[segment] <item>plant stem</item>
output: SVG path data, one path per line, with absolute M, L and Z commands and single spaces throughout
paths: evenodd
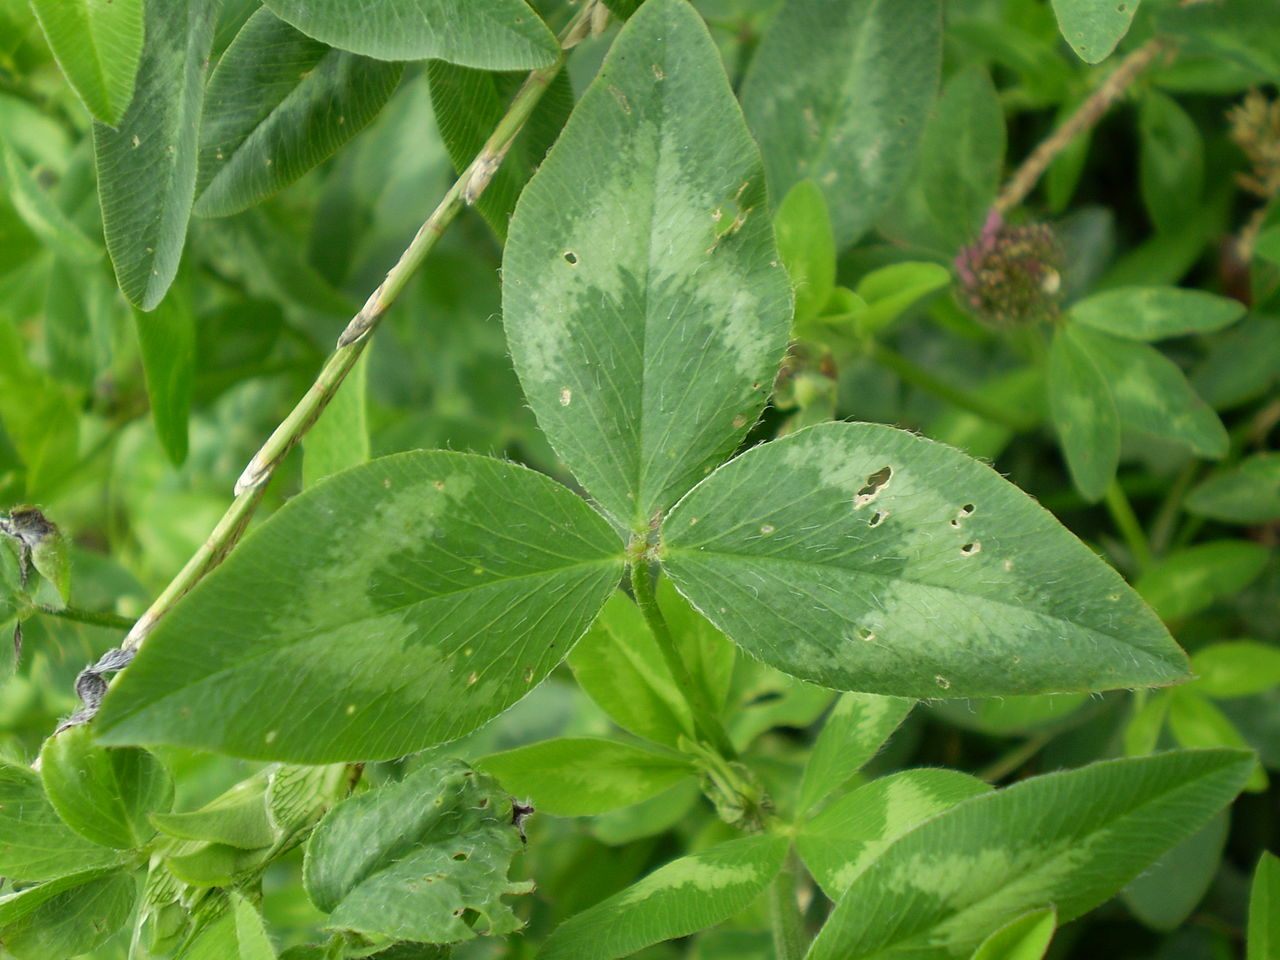
M 808 948 L 807 939 L 797 897 L 797 882 L 800 875 L 794 850 L 790 851 L 782 869 L 770 884 L 768 898 L 775 960 L 801 960 Z
M 977 773 L 977 777 L 985 782 L 996 783 L 1016 770 L 1029 760 L 1049 742 L 1054 734 L 1050 732 L 1042 732 L 1031 737 L 999 758 Z
M 1153 37 L 1122 60 L 1115 69 L 1048 138 L 1041 142 L 1023 162 L 1001 191 L 994 204 L 996 210 L 1003 214 L 1020 205 L 1038 182 L 1054 159 L 1080 135 L 1095 126 L 1133 81 L 1170 47 L 1163 38 Z
M 683 659 L 657 602 L 650 563 L 642 552 L 634 551 L 630 564 L 632 589 L 635 600 L 658 645 L 668 669 L 691 710 L 696 728 L 725 759 L 735 759 L 736 752 L 708 697 L 703 685 L 694 679 Z
M 202 546 L 131 629 L 121 647 L 136 650 L 167 611 L 226 556 L 241 537 L 274 470 L 323 412 L 368 344 L 369 337 L 464 205 L 473 205 L 486 188 L 550 82 L 559 73 L 570 49 L 588 35 L 598 0 L 587 0 L 561 36 L 561 55 L 550 65 L 531 72 L 480 152 L 449 189 L 382 282 L 339 336 L 335 352 L 328 358 L 310 389 L 252 458 L 235 485 L 235 499 Z
M 133 620 L 113 613 L 102 611 L 91 611 L 68 606 L 61 608 L 57 608 L 39 603 L 35 609 L 44 614 L 75 622 L 116 629 L 129 629 L 135 624 Z
M 1189 487 L 1199 472 L 1199 461 L 1189 460 L 1175 480 L 1161 504 L 1151 526 L 1150 542 L 1153 555 L 1162 555 L 1168 549 L 1173 537 L 1178 516 Z
M 894 372 L 903 380 L 994 423 L 1019 431 L 1027 429 L 1031 424 L 1026 418 L 992 404 L 971 392 L 950 385 L 891 348 L 879 342 L 875 342 L 871 350 L 873 359 Z
M 1112 481 L 1105 494 L 1105 504 L 1117 528 L 1122 535 L 1139 573 L 1153 564 L 1153 557 L 1149 544 L 1140 524 L 1122 487 L 1117 479 Z

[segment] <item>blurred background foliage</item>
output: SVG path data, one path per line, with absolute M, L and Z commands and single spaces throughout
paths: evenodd
M 1142 878 L 1122 897 L 1061 932 L 1050 956 L 1218 958 L 1238 955 L 1249 873 L 1261 849 L 1279 845 L 1275 772 L 1280 770 L 1280 472 L 1276 471 L 1280 367 L 1280 18 L 1270 3 L 1143 3 L 1116 56 L 1093 67 L 1063 42 L 1050 4 L 1033 0 L 951 0 L 947 6 L 942 89 L 905 188 L 858 241 L 839 252 L 834 283 L 851 316 L 880 303 L 874 322 L 800 333 L 756 440 L 831 416 L 898 424 L 956 445 L 995 465 L 1138 585 L 1194 659 L 1200 679 L 1174 691 L 936 703 L 917 709 L 870 771 L 944 763 L 998 781 L 1162 746 L 1248 743 L 1266 767 L 1232 809 Z M 136 618 L 221 517 L 242 466 L 309 385 L 336 336 L 403 249 L 455 175 L 450 146 L 440 132 L 448 70 L 410 63 L 384 110 L 334 156 L 264 203 L 232 216 L 192 220 L 180 275 L 151 322 L 177 358 L 166 382 L 146 382 L 136 312 L 119 293 L 103 244 L 88 115 L 60 74 L 26 0 L 0 0 L 0 504 L 38 504 L 70 540 L 73 607 Z M 1042 327 L 984 325 L 948 287 L 956 253 L 974 239 L 996 186 L 1129 53 L 1160 30 L 1177 39 L 1095 126 L 1059 152 L 1025 206 L 1060 245 L 1061 303 L 1124 285 L 1176 285 L 1210 291 L 1246 304 L 1248 316 L 1215 332 L 1174 337 L 1158 345 L 1225 425 L 1230 448 L 1213 461 L 1164 436 L 1125 427 L 1117 486 L 1095 504 L 1074 489 L 1045 404 Z M 598 65 L 617 26 L 574 51 L 567 77 L 526 131 L 524 172 L 454 224 L 386 320 L 367 357 L 365 426 L 372 455 L 422 447 L 475 451 L 519 460 L 571 484 L 528 412 L 507 356 L 499 312 L 500 235 L 516 191 Z M 525 900 L 533 938 L 680 851 L 697 850 L 730 834 L 687 783 L 634 808 L 579 821 L 535 817 L 521 872 L 538 878 L 539 893 Z M 0 648 L 0 755 L 28 763 L 59 719 L 75 708 L 74 675 L 119 640 L 122 631 L 40 614 L 25 621 L 21 661 Z M 768 780 L 790 781 L 830 695 L 740 661 L 735 680 L 741 739 Z M 580 692 L 566 666 L 502 718 L 451 751 L 471 757 L 557 735 L 608 733 L 611 721 Z M 737 89 L 781 0 L 698 0 Z M 318 916 L 300 890 L 297 856 L 273 866 L 266 879 L 265 914 L 286 945 L 306 941 Z M 207 800 L 254 768 L 227 758 L 168 750 L 182 810 Z M 653 947 L 647 957 L 766 958 L 770 943 L 748 916 L 685 945 Z M 296 450 L 271 483 L 261 516 L 301 489 L 305 454 Z M 258 4 L 226 0 L 216 30 L 214 61 Z M 554 27 L 568 18 L 563 1 L 535 3 Z M 493 955 L 499 944 L 475 943 L 458 955 Z M 124 956 L 114 940 L 95 956 Z M 829 299 L 814 311 L 841 317 Z

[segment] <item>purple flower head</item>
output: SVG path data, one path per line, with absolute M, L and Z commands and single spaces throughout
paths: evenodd
M 1050 227 L 1039 223 L 1008 225 L 994 208 L 988 215 L 980 233 L 973 243 L 961 249 L 954 262 L 959 284 L 957 294 L 962 303 L 981 321 L 990 326 L 1003 329 L 1022 324 L 1052 320 L 1057 317 L 1061 290 L 1061 249 Z

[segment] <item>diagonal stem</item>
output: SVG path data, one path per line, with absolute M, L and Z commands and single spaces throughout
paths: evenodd
M 1003 214 L 1018 206 L 1032 190 L 1055 158 L 1080 135 L 1094 127 L 1140 74 L 1150 67 L 1161 54 L 1171 49 L 1167 40 L 1155 36 L 1126 56 L 1115 69 L 1057 129 L 1033 150 L 1002 189 L 994 204 L 996 210 Z
M 400 295 L 447 228 L 464 206 L 474 204 L 488 185 L 546 89 L 564 65 L 569 50 L 590 33 L 600 0 L 588 0 L 561 34 L 561 53 L 552 64 L 531 72 L 483 148 L 453 184 L 385 278 L 339 337 L 335 351 L 326 361 L 313 385 L 250 461 L 235 485 L 235 499 L 204 543 L 131 629 L 121 645 L 126 650 L 138 649 L 160 619 L 203 577 L 219 564 L 240 539 L 276 467 L 317 420 L 363 352 L 383 315 Z

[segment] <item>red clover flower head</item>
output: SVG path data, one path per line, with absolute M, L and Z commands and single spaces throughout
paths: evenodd
M 998 212 L 992 210 L 977 239 L 957 254 L 955 266 L 959 281 L 958 296 L 980 321 L 999 329 L 1056 319 L 1061 292 L 1062 251 L 1051 228 L 1042 223 L 1006 224 Z

